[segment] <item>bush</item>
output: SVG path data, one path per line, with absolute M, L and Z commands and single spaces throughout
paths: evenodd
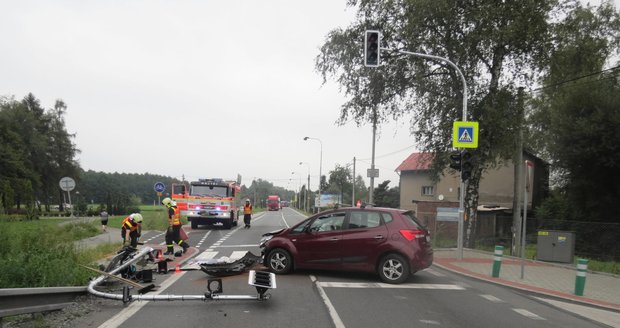
M 94 227 L 84 224 L 71 225 L 60 227 L 54 222 L 37 221 L 15 222 L 2 222 L 0 224 L 0 247 L 5 251 L 0 261 L 0 288 L 48 287 L 53 286 L 76 286 L 88 284 L 89 273 L 79 269 L 78 262 L 79 254 L 74 245 L 74 240 L 91 236 L 91 228 L 97 231 Z

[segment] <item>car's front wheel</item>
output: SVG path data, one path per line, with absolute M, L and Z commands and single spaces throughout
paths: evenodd
M 378 268 L 378 273 L 382 281 L 386 283 L 395 284 L 399 284 L 404 282 L 410 275 L 410 271 L 408 263 L 404 257 L 400 255 L 396 254 L 387 254 L 380 262 Z
M 285 250 L 280 248 L 276 248 L 269 252 L 266 263 L 267 267 L 273 272 L 277 274 L 285 274 L 289 273 L 292 269 L 292 258 L 289 252 Z

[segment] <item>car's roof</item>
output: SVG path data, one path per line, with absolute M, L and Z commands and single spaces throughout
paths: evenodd
M 402 213 L 409 211 L 410 210 L 401 209 L 397 208 L 379 207 L 353 207 L 350 206 L 346 207 L 340 207 L 327 210 L 319 212 L 320 215 L 320 213 L 324 213 L 338 211 L 371 211 L 395 212 Z

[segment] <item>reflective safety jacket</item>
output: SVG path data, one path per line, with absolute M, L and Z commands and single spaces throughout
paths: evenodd
M 135 231 L 140 227 L 140 224 L 136 222 L 129 216 L 125 218 L 122 223 L 122 229 L 126 230 Z
M 174 226 L 178 225 L 182 225 L 180 220 L 180 216 L 178 214 L 179 211 L 177 207 L 171 206 L 167 206 L 168 208 L 168 215 L 169 219 L 168 221 L 170 225 L 174 225 Z
M 252 214 L 252 206 L 251 204 L 248 204 L 244 205 L 244 214 Z

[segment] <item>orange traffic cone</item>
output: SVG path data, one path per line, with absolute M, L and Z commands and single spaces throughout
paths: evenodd
M 180 265 L 181 264 L 176 264 L 175 271 L 175 273 L 179 273 L 181 272 Z

